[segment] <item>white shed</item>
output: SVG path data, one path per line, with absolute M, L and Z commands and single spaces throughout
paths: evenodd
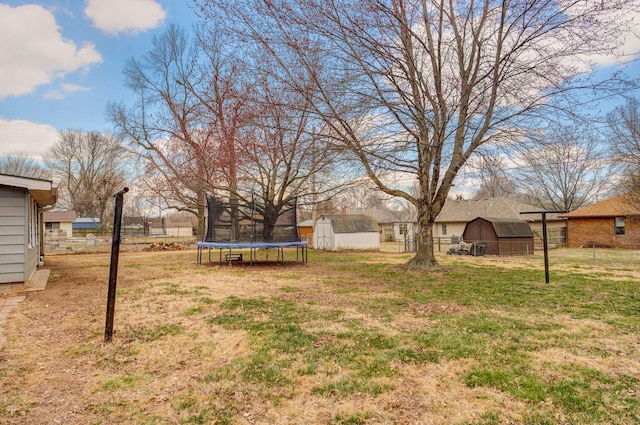
M 380 232 L 378 224 L 374 218 L 364 215 L 323 215 L 316 223 L 313 234 L 314 240 L 314 248 L 327 251 L 352 250 L 379 250 L 380 246 Z

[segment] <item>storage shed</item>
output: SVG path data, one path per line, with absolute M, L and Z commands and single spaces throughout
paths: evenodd
M 526 221 L 501 218 L 497 218 L 477 217 L 466 224 L 463 234 L 464 241 L 468 243 L 481 241 L 487 243 L 486 254 L 491 254 L 501 256 L 534 255 L 534 250 L 533 233 L 529 224 Z
M 314 238 L 314 248 L 327 251 L 352 250 L 379 250 L 380 246 L 379 229 L 378 223 L 371 217 L 364 215 L 340 215 L 324 216 L 317 220 L 313 234 Z
M 57 188 L 53 187 L 52 182 L 47 180 L 0 174 L 0 283 L 21 282 L 26 282 L 30 280 L 44 256 L 43 242 L 42 208 L 56 203 L 57 198 Z

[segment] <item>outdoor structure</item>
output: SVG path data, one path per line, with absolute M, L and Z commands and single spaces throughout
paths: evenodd
M 149 219 L 150 231 L 150 235 L 156 235 L 178 237 L 192 237 L 194 233 L 193 230 L 193 225 L 189 220 L 172 218 L 170 217 L 166 218 L 162 217 L 163 218 L 155 218 Z
M 296 247 L 296 261 L 307 262 L 307 242 L 301 241 L 297 226 L 297 198 L 293 199 L 276 210 L 260 204 L 255 199 L 247 203 L 242 203 L 238 200 L 224 200 L 211 196 L 207 196 L 207 228 L 204 240 L 197 243 L 197 261 L 201 264 L 203 251 L 208 250 L 211 262 L 211 249 L 219 249 L 219 264 L 223 263 L 223 251 L 226 252 L 224 262 L 243 261 L 243 254 L 236 252 L 241 249 L 249 249 L 249 261 L 251 265 L 257 261 L 257 253 L 260 248 L 266 250 L 266 258 L 268 262 L 270 249 L 275 249 L 277 253 L 276 260 L 284 266 L 284 248 Z
M 626 193 L 562 215 L 567 220 L 568 228 L 568 247 L 593 247 L 640 248 L 640 193 Z
M 49 180 L 38 179 L 0 174 L 0 283 L 25 282 L 29 281 L 39 264 L 42 264 L 44 254 L 43 247 L 43 233 L 42 208 L 52 205 L 57 201 L 57 190 Z
M 95 218 L 82 217 L 76 219 L 72 224 L 72 230 L 73 236 L 78 237 L 84 237 L 90 234 L 95 235 L 99 233 L 100 227 L 100 218 Z
M 499 218 L 477 217 L 467 223 L 462 235 L 464 241 L 468 243 L 475 242 L 487 242 L 486 254 L 491 254 L 501 256 L 534 255 L 533 233 L 528 223 L 522 220 L 518 220 Z
M 380 250 L 379 226 L 375 219 L 369 216 L 349 214 L 350 215 L 323 215 L 316 222 L 314 233 L 314 248 L 327 251 L 352 250 Z
M 447 199 L 442 210 L 435 221 L 433 229 L 434 239 L 448 239 L 452 236 L 461 236 L 467 223 L 477 217 L 489 217 L 509 219 L 519 221 L 526 220 L 534 234 L 534 241 L 537 246 L 542 246 L 542 222 L 540 214 L 526 215 L 519 215 L 523 212 L 539 210 L 539 208 L 509 198 L 499 197 L 491 197 L 475 200 L 459 200 Z M 546 218 L 549 243 L 556 245 L 565 245 L 566 221 L 557 214 L 548 214 Z
M 379 230 L 380 242 L 403 242 L 409 239 L 413 239 L 415 234 L 418 233 L 418 229 L 416 213 L 403 210 L 392 210 L 388 208 L 374 207 L 351 210 L 353 214 L 365 215 L 374 218 L 378 224 Z
M 69 211 L 65 210 L 63 211 L 43 211 L 43 217 L 44 227 L 46 231 L 64 231 L 67 237 L 72 237 L 72 223 L 76 220 L 77 216 L 75 211 Z
M 312 237 L 313 239 L 313 226 L 314 220 L 310 219 L 302 222 L 298 223 L 298 232 L 300 236 L 301 241 L 305 241 L 309 243 L 313 242 Z

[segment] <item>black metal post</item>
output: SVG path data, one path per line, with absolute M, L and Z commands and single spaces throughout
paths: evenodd
M 544 259 L 545 275 L 545 283 L 550 283 L 549 272 L 548 248 L 547 229 L 546 216 L 546 212 L 542 212 L 542 222 L 543 244 Z
M 114 225 L 113 224 L 112 243 L 110 270 L 108 286 L 107 308 L 106 317 L 104 343 L 112 341 L 115 304 L 118 265 L 120 241 L 121 225 L 123 202 L 123 195 L 130 190 L 125 186 L 122 190 L 115 194 Z
M 520 212 L 520 214 L 542 214 L 542 222 L 543 244 L 544 259 L 545 275 L 545 283 L 550 283 L 549 272 L 548 247 L 547 229 L 546 222 L 546 213 L 565 213 L 568 211 L 533 211 L 531 212 Z

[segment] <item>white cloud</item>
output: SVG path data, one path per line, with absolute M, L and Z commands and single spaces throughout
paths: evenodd
M 40 159 L 46 151 L 58 138 L 58 133 L 56 129 L 49 125 L 36 123 L 24 120 L 6 120 L 0 116 L 0 134 L 3 136 L 0 140 L 0 154 L 12 151 L 24 151 L 36 159 Z
M 46 99 L 57 100 L 65 98 L 69 94 L 77 92 L 83 92 L 90 91 L 90 88 L 77 85 L 73 84 L 65 83 L 60 86 L 60 88 L 49 91 L 42 96 Z
M 165 17 L 166 13 L 158 3 L 154 0 L 87 0 L 87 4 L 84 12 L 86 16 L 92 20 L 94 26 L 101 30 L 110 34 L 116 34 L 120 32 L 127 32 L 136 33 L 157 27 Z
M 102 62 L 102 58 L 93 44 L 86 43 L 79 49 L 73 41 L 64 39 L 60 33 L 53 14 L 41 6 L 31 5 L 15 7 L 0 4 L 0 74 L 0 99 L 7 96 L 18 96 L 31 93 L 37 86 L 47 84 L 71 72 Z

